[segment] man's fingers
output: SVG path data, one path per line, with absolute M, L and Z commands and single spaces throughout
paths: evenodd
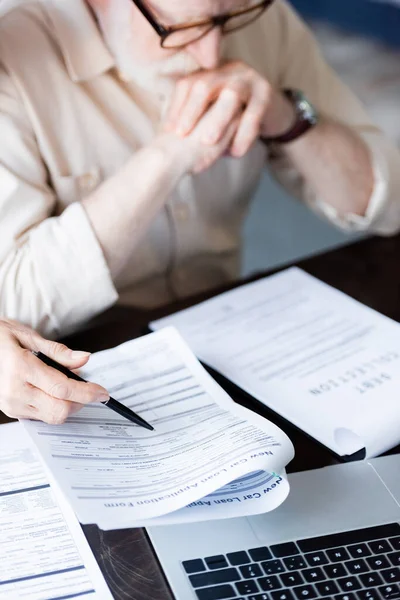
M 176 133 L 181 136 L 189 134 L 202 116 L 207 110 L 213 99 L 211 96 L 211 91 L 206 81 L 202 80 L 198 80 L 193 85 L 184 105 L 181 109 L 175 128 Z
M 31 354 L 26 356 L 25 360 L 26 372 L 26 381 L 33 386 L 43 391 L 48 395 L 58 399 L 65 400 L 82 404 L 87 404 L 93 402 L 103 402 L 109 399 L 109 395 L 105 389 L 95 383 L 83 382 L 79 382 L 69 378 L 65 375 L 50 367 L 41 362 L 38 358 Z
M 230 147 L 238 125 L 238 120 L 236 117 L 230 124 L 221 140 L 216 144 L 212 146 L 206 146 L 206 151 L 204 154 L 203 159 L 192 172 L 199 173 L 203 171 L 216 161 L 219 157 L 223 155 L 226 150 Z
M 190 91 L 192 84 L 189 80 L 183 79 L 176 84 L 175 92 L 169 111 L 166 121 L 165 126 L 166 131 L 172 131 L 176 126 L 179 119 L 179 116 Z
M 239 94 L 234 90 L 227 88 L 222 91 L 215 104 L 209 111 L 201 127 L 202 131 L 201 136 L 202 143 L 210 145 L 218 143 L 223 137 L 233 119 L 237 116 L 241 109 L 242 105 Z
M 247 153 L 247 152 L 259 135 L 261 125 L 266 108 L 266 106 L 264 98 L 258 95 L 254 95 L 244 111 L 239 124 L 238 129 L 233 142 L 231 150 L 231 154 L 236 157 L 240 157 Z
M 40 420 L 51 425 L 59 425 L 63 423 L 73 414 L 80 410 L 82 406 L 73 402 L 55 398 L 50 396 L 39 389 L 31 386 L 27 386 L 28 390 L 27 393 L 29 397 L 29 404 L 26 405 L 25 412 L 29 415 L 25 418 Z

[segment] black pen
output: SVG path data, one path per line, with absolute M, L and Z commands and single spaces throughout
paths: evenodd
M 149 430 L 153 431 L 155 428 L 130 409 L 111 397 L 107 401 L 101 403 L 105 405 L 109 408 L 130 421 Z M 40 352 L 33 352 L 34 355 L 47 365 L 62 373 L 71 379 L 82 382 L 86 382 L 85 380 L 67 368 Z

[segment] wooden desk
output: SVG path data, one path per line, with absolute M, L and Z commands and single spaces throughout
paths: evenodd
M 395 320 L 400 322 L 400 236 L 387 239 L 372 238 L 302 261 L 298 265 L 306 271 Z M 104 533 L 93 526 L 85 527 L 84 531 L 116 600 L 169 600 L 173 599 L 144 530 L 125 530 Z M 172 305 L 160 310 L 145 312 L 127 309 L 120 309 L 114 312 L 114 322 L 106 325 L 99 325 L 65 340 L 71 347 L 93 351 L 104 349 L 141 335 L 149 321 L 203 300 L 206 295 Z M 335 462 L 329 452 L 275 417 L 275 422 L 286 431 L 293 441 L 297 455 L 288 468 L 289 472 L 321 467 Z M 245 397 L 235 390 L 233 396 L 235 400 L 248 405 Z M 400 451 L 400 446 L 392 452 Z

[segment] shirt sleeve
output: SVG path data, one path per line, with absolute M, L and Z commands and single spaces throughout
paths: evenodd
M 42 161 L 37 143 L 24 107 L 10 77 L 0 65 L 0 213 L 1 225 L 0 248 L 0 317 L 15 319 L 29 325 L 48 337 L 57 337 L 73 330 L 93 316 L 111 306 L 118 297 L 100 246 L 95 236 L 85 211 L 79 201 L 67 207 L 60 216 L 54 216 L 58 200 L 48 183 L 47 171 Z
M 282 51 L 278 86 L 282 88 L 294 88 L 301 89 L 321 114 L 350 127 L 364 140 L 370 152 L 374 175 L 374 187 L 365 216 L 349 214 L 339 215 L 335 209 L 316 196 L 311 188 L 296 170 L 289 160 L 280 152 L 273 153 L 270 158 L 271 169 L 278 180 L 289 192 L 300 198 L 313 209 L 340 227 L 350 231 L 363 231 L 367 229 L 380 234 L 392 234 L 400 229 L 400 153 L 371 121 L 362 105 L 355 96 L 339 79 L 325 61 L 310 30 L 291 8 L 282 0 L 279 4 L 279 23 L 280 47 Z

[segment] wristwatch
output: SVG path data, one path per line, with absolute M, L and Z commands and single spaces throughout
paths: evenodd
M 295 108 L 296 118 L 294 125 L 286 132 L 278 136 L 266 137 L 261 137 L 261 140 L 267 144 L 285 144 L 293 141 L 315 126 L 318 122 L 318 115 L 314 106 L 312 105 L 301 91 L 292 89 L 284 89 L 282 92 Z

